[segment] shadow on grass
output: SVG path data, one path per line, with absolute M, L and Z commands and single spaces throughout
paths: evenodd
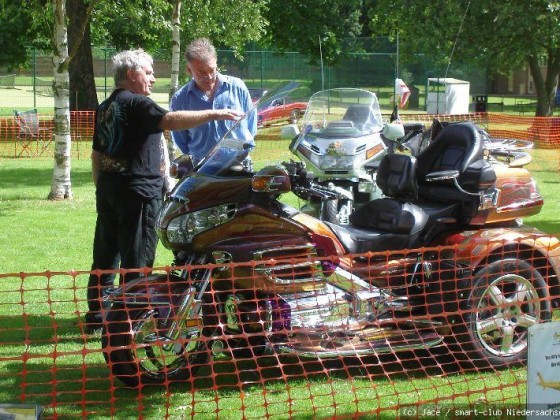
M 226 359 L 218 360 L 198 370 L 189 383 L 189 388 L 199 392 L 210 391 L 217 391 L 222 395 L 237 395 L 253 388 L 262 389 L 265 385 L 269 389 L 283 385 L 292 388 L 302 383 L 328 383 L 334 381 L 344 381 L 363 380 L 380 382 L 407 381 L 414 379 L 453 374 L 464 371 L 443 346 L 435 354 L 426 350 L 401 352 L 374 356 L 337 358 L 324 360 L 314 359 L 302 359 L 294 355 L 279 355 L 259 356 L 252 359 Z M 180 388 L 180 383 L 172 386 Z
M 405 351 L 394 353 L 357 357 L 334 358 L 321 360 L 317 359 L 301 358 L 292 354 L 274 354 L 254 355 L 250 349 L 241 349 L 245 355 L 237 358 L 232 358 L 224 354 L 216 357 L 209 366 L 201 366 L 196 374 L 194 384 L 196 389 L 215 389 L 218 383 L 227 388 L 233 385 L 237 386 L 277 379 L 283 380 L 288 377 L 297 378 L 321 377 L 327 375 L 334 375 L 341 378 L 357 377 L 384 377 L 404 375 L 408 378 L 412 375 L 440 375 L 457 372 L 458 367 L 449 351 L 445 345 L 440 345 L 429 350 Z M 67 315 L 28 315 L 22 316 L 18 314 L 12 316 L 1 316 L 1 323 L 10 327 L 0 329 L 0 342 L 5 349 L 7 345 L 24 346 L 34 346 L 39 353 L 41 347 L 50 355 L 49 347 L 62 345 L 75 347 L 74 351 L 83 352 L 85 345 L 90 346 L 92 342 L 100 343 L 96 348 L 101 349 L 101 332 L 86 333 L 84 319 Z M 232 374 L 236 379 L 231 382 Z
M 9 169 L 0 169 L 0 188 L 4 190 L 19 190 L 23 186 L 32 186 L 30 187 L 42 186 L 49 187 L 53 176 L 53 168 L 39 168 L 41 169 L 33 168 L 11 168 Z M 88 184 L 92 184 L 91 170 L 88 170 L 80 168 L 73 168 L 71 174 L 71 181 L 73 186 L 79 186 Z

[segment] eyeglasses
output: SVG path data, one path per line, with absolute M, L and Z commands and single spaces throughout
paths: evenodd
M 215 62 L 214 65 L 207 65 L 210 63 L 205 63 L 196 61 L 189 64 L 187 62 L 187 67 L 190 71 L 192 75 L 195 79 L 202 80 L 210 80 L 210 81 L 215 79 L 218 73 L 217 68 Z
M 212 80 L 216 78 L 218 72 L 216 68 L 210 71 L 204 72 L 206 71 L 201 71 L 193 69 L 192 68 L 194 77 L 198 79 L 208 80 Z

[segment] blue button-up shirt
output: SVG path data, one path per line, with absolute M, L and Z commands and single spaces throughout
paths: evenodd
M 170 111 L 184 110 L 233 109 L 248 113 L 252 108 L 252 102 L 245 84 L 240 78 L 218 74 L 216 92 L 213 99 L 209 100 L 195 85 L 194 80 L 192 80 L 179 89 L 173 96 L 170 102 Z M 202 160 L 210 150 L 231 127 L 236 122 L 215 120 L 187 130 L 171 132 L 172 137 L 175 143 L 182 153 L 192 155 L 195 162 Z M 257 128 L 256 110 L 253 110 L 246 118 L 242 120 L 237 128 L 230 134 L 236 138 L 244 138 L 254 144 L 254 138 Z

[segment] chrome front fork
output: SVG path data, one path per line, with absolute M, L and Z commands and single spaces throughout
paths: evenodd
M 201 281 L 201 285 L 198 290 L 193 287 L 188 288 L 181 298 L 170 326 L 166 334 L 163 338 L 166 341 L 170 342 L 163 347 L 172 346 L 174 341 L 178 340 L 182 332 L 191 328 L 194 326 L 198 329 L 200 325 L 202 298 L 203 293 L 205 293 L 209 285 L 212 274 L 211 270 L 205 270 L 203 277 Z M 189 321 L 195 321 L 193 325 L 189 325 Z

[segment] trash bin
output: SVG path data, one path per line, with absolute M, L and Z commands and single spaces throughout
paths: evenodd
M 488 99 L 487 95 L 475 95 L 477 96 L 473 96 L 473 101 L 475 105 L 475 112 L 487 112 L 487 107 Z

